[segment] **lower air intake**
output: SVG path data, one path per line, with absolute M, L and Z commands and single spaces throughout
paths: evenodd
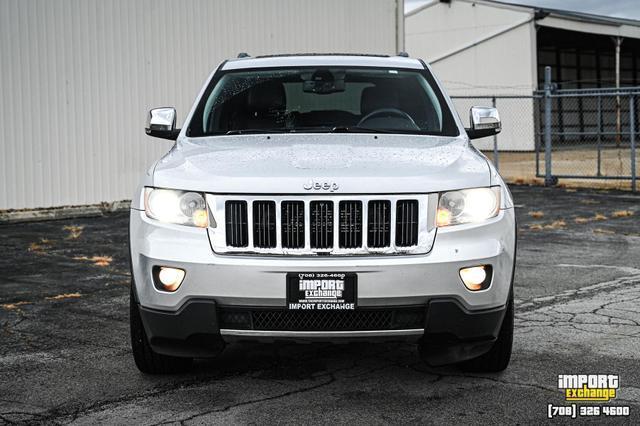
M 279 309 L 251 309 L 219 308 L 220 329 L 234 329 L 276 331 L 347 331 L 380 330 L 415 329 L 424 328 L 425 312 L 425 307 L 416 308 L 370 309 L 360 309 L 352 311 L 303 311 Z

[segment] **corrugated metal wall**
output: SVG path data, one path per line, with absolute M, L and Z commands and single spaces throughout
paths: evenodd
M 296 52 L 331 52 L 396 53 L 396 0 L 135 0 L 0 0 L 0 209 L 89 204 L 130 198 L 141 175 L 172 143 L 146 137 L 143 128 L 148 109 L 157 106 L 176 106 L 180 120 L 184 119 L 198 91 L 209 74 L 222 60 L 243 51 L 253 54 Z

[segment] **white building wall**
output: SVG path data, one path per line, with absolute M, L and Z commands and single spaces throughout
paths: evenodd
M 140 176 L 172 143 L 146 137 L 143 129 L 147 110 L 157 106 L 176 106 L 180 120 L 186 116 L 196 94 L 211 71 L 224 59 L 245 51 L 253 55 L 274 53 L 321 52 L 395 53 L 402 42 L 397 11 L 403 11 L 403 0 L 135 0 L 0 0 L 0 209 L 88 204 L 130 199 Z
M 435 72 L 451 96 L 524 95 L 529 96 L 536 87 L 536 54 L 535 31 L 532 14 L 529 10 L 463 0 L 452 0 L 451 4 L 435 3 L 431 6 L 408 15 L 405 20 L 406 42 L 407 51 L 413 56 L 421 57 L 431 64 Z M 498 145 L 501 150 L 534 150 L 533 101 L 528 99 L 508 100 L 497 99 L 497 104 L 503 123 L 503 131 L 498 137 Z M 491 105 L 491 99 L 453 99 L 464 123 L 468 125 L 469 108 L 473 105 Z M 492 137 L 473 141 L 479 149 L 490 149 L 493 145 Z

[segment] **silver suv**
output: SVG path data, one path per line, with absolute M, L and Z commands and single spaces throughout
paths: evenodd
M 216 356 L 229 341 L 308 341 L 403 340 L 417 342 L 422 358 L 431 365 L 458 363 L 470 370 L 497 371 L 505 369 L 510 359 L 513 329 L 513 282 L 516 242 L 513 202 L 509 190 L 492 165 L 468 140 L 496 134 L 500 129 L 499 115 L 494 108 L 472 107 L 469 129 L 465 129 L 438 81 L 424 62 L 403 56 L 341 55 L 290 55 L 253 58 L 243 55 L 220 64 L 197 97 L 182 129 L 175 129 L 176 113 L 173 108 L 151 109 L 146 132 L 152 136 L 175 140 L 175 146 L 148 171 L 133 198 L 130 217 L 131 285 L 131 333 L 134 358 L 140 371 L 151 373 L 182 371 L 196 358 Z

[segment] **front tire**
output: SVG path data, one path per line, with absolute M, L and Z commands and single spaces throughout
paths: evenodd
M 463 370 L 471 372 L 499 372 L 505 370 L 509 364 L 512 351 L 514 324 L 514 307 L 513 292 L 511 292 L 509 298 L 507 309 L 498 337 L 492 348 L 486 353 L 478 357 L 461 363 L 460 366 Z
M 169 356 L 156 353 L 150 345 L 143 325 L 139 310 L 139 306 L 134 297 L 134 285 L 132 281 L 130 296 L 130 322 L 131 342 L 132 350 L 136 366 L 142 372 L 148 374 L 174 374 L 188 371 L 192 364 L 192 358 L 185 358 Z

